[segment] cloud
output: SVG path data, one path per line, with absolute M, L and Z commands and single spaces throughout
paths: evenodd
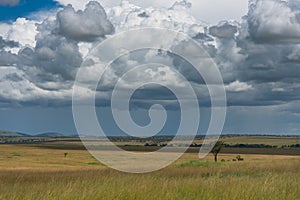
M 105 34 L 112 33 L 113 27 L 106 18 L 105 12 L 99 3 L 95 2 L 90 2 L 84 11 L 80 11 L 74 12 L 73 8 L 69 6 L 58 12 L 56 16 L 51 16 L 36 26 L 37 33 L 35 39 L 35 44 L 34 48 L 27 47 L 20 50 L 18 54 L 19 56 L 21 68 L 30 67 L 31 77 L 36 81 L 38 85 L 42 85 L 44 86 L 43 81 L 67 81 L 74 80 L 76 73 L 82 62 L 82 55 L 79 48 L 79 41 L 91 41 L 105 37 Z
M 204 27 L 206 24 L 196 19 L 190 14 L 189 9 L 191 5 L 189 2 L 185 1 L 176 2 L 174 5 L 169 8 L 159 8 L 151 7 L 143 8 L 134 4 L 132 4 L 127 1 L 122 1 L 121 4 L 110 9 L 108 13 L 108 17 L 115 27 L 117 32 L 124 31 L 132 28 L 147 27 L 157 27 L 168 28 L 179 31 L 182 31 L 186 33 L 189 32 L 194 36 L 200 32 L 204 33 Z
M 222 23 L 217 26 L 213 26 L 209 28 L 209 32 L 212 36 L 220 38 L 234 38 L 234 37 L 238 30 L 237 31 L 237 26 L 231 24 L 227 22 L 223 23 Z
M 19 4 L 19 0 L 0 0 L 0 5 L 3 6 L 14 6 L 18 4 Z
M 100 37 L 104 37 L 106 35 L 114 33 L 114 27 L 107 18 L 106 12 L 98 2 L 92 1 L 87 4 L 85 11 L 79 11 L 75 12 L 74 8 L 70 5 L 68 6 L 57 14 L 58 28 L 59 33 L 67 38 L 70 38 L 79 41 L 92 41 Z
M 71 97 L 70 92 L 77 70 L 81 65 L 84 57 L 93 47 L 106 38 L 126 30 L 143 27 L 160 27 L 185 33 L 197 41 L 204 48 L 217 64 L 223 77 L 228 96 L 228 105 L 233 106 L 239 106 L 276 105 L 288 103 L 300 98 L 300 68 L 299 23 L 300 3 L 296 1 L 277 1 L 273 0 L 265 1 L 251 1 L 248 13 L 240 23 L 232 21 L 223 21 L 215 25 L 210 25 L 196 19 L 190 12 L 191 6 L 189 2 L 184 1 L 178 2 L 169 8 L 143 7 L 124 1 L 120 5 L 104 9 L 98 2 L 89 2 L 84 10 L 78 10 L 69 5 L 57 11 L 57 13 L 40 22 L 19 18 L 10 25 L 0 25 L 4 27 L 0 32 L 0 62 L 1 68 L 18 68 L 16 72 L 2 76 L 6 83 L 2 85 L 6 93 L 6 101 L 11 97 L 15 101 L 19 101 L 10 93 L 20 86 L 20 98 L 24 97 L 22 103 L 39 103 L 38 98 L 43 99 L 49 95 L 51 101 L 63 104 L 70 103 Z M 100 105 L 107 105 L 115 82 L 121 77 L 126 69 L 141 64 L 152 62 L 160 63 L 166 66 L 159 69 L 150 69 L 146 71 L 136 71 L 132 76 L 132 81 L 123 81 L 121 85 L 125 93 L 140 82 L 136 78 L 143 80 L 157 80 L 164 84 L 184 88 L 184 82 L 174 74 L 172 70 L 178 70 L 192 84 L 199 98 L 205 105 L 209 106 L 208 92 L 204 85 L 204 80 L 193 70 L 191 65 L 179 57 L 163 51 L 149 51 L 145 50 L 121 57 L 112 65 L 103 78 L 103 87 L 98 91 L 97 96 L 104 103 Z M 137 105 L 146 107 L 150 104 L 149 98 L 161 99 L 164 105 L 174 105 L 174 96 L 167 92 L 162 88 L 148 86 L 147 92 L 139 92 L 134 100 Z M 194 60 L 200 63 L 201 59 L 196 55 L 193 46 L 182 42 L 174 44 L 173 48 L 195 56 Z M 86 66 L 87 74 L 82 83 L 86 85 L 90 84 L 89 79 L 94 78 L 97 70 L 103 70 L 105 66 L 97 67 Z M 138 35 L 141 41 L 149 40 L 153 41 L 170 39 L 163 35 Z M 136 45 L 136 40 L 126 42 L 127 47 Z M 113 56 L 103 48 L 101 56 Z M 26 99 L 23 93 L 22 84 L 27 88 Z M 14 89 L 8 82 L 15 83 Z M 87 4 L 79 2 L 78 7 Z M 116 53 L 127 52 L 123 49 Z M 55 101 L 53 97 L 57 97 L 60 101 Z M 88 86 L 86 93 L 91 93 Z M 153 95 L 156 90 L 157 96 Z
M 39 75 L 41 79 L 46 78 L 44 79 L 49 79 L 49 78 L 54 80 L 58 78 L 62 78 L 62 80 L 73 80 L 76 74 L 76 70 L 80 67 L 82 61 L 82 57 L 79 50 L 77 43 L 72 41 L 68 41 L 66 38 L 52 35 L 48 35 L 37 40 L 37 44 L 34 50 L 33 64 L 39 71 L 40 69 Z M 56 77 L 57 74 L 61 77 Z
M 13 106 L 36 105 L 40 105 L 47 106 L 54 105 L 58 106 L 64 102 L 71 94 L 72 90 L 68 90 L 52 91 L 44 90 L 36 86 L 35 84 L 28 80 L 28 76 L 22 71 L 15 67 L 2 67 L 0 70 L 0 101 L 8 104 L 6 105 L 10 107 Z
M 300 17 L 299 2 L 290 0 L 286 1 L 272 0 L 252 0 L 250 2 L 249 11 L 247 17 L 249 28 L 250 35 L 255 42 L 262 43 L 300 43 Z
M 248 83 L 241 82 L 237 80 L 238 81 L 233 82 L 226 86 L 225 87 L 227 91 L 232 92 L 241 92 L 251 90 L 254 88 L 252 86 L 247 84 Z
M 66 102 L 70 103 L 72 86 L 76 73 L 82 62 L 82 55 L 79 48 L 79 44 L 84 47 L 82 41 L 87 41 L 91 42 L 98 39 L 100 40 L 104 38 L 106 34 L 113 33 L 113 27 L 106 18 L 106 13 L 99 3 L 95 2 L 90 2 L 84 11 L 73 12 L 73 8 L 69 6 L 60 10 L 56 15 L 52 15 L 40 22 L 19 18 L 3 32 L 0 38 L 0 67 L 7 71 L 12 71 L 8 74 L 3 73 L 2 82 L 2 89 L 3 94 L 1 98 L 8 102 L 11 97 L 11 101 L 17 102 L 19 101 L 23 104 L 45 104 L 44 99 L 48 106 L 52 102 L 60 102 L 63 106 Z M 59 100 L 54 100 L 56 96 Z M 47 98 L 51 99 L 49 103 Z
M 38 32 L 37 33 L 36 27 L 38 22 L 33 20 L 28 20 L 24 18 L 19 18 L 14 22 L 13 22 L 9 29 L 4 33 L 3 32 L 3 37 L 9 40 L 13 40 L 18 42 L 20 45 L 25 46 L 29 46 L 34 47 L 36 42 L 35 38 Z
M 0 66 L 8 66 L 15 65 L 19 63 L 19 59 L 17 55 L 15 54 L 10 53 L 12 52 L 7 52 L 3 50 L 0 50 Z
M 19 43 L 15 41 L 9 40 L 4 40 L 2 36 L 0 36 L 0 49 L 3 49 L 5 47 L 13 48 L 15 47 L 19 47 Z

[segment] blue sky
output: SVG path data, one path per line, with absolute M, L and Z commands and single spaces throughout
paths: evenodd
M 34 0 L 21 0 L 18 5 L 11 6 L 7 5 L 5 6 L 1 6 L 0 4 L 0 17 L 1 21 L 10 21 L 10 22 L 14 21 L 19 17 L 25 17 L 30 15 L 31 13 L 44 10 L 46 11 L 57 7 L 60 6 L 57 2 L 50 0 L 44 0 L 40 1 Z

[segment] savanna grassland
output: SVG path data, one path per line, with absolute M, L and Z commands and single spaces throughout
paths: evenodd
M 6 144 L 0 145 L 0 199 L 71 199 L 189 199 L 290 199 L 300 199 L 300 156 L 294 155 L 274 155 L 240 154 L 244 161 L 233 161 L 237 154 L 220 153 L 219 158 L 226 162 L 213 162 L 213 157 L 210 155 L 199 161 L 197 153 L 186 153 L 177 161 L 168 167 L 156 172 L 145 174 L 131 174 L 119 172 L 104 166 L 96 160 L 83 148 L 62 148 L 76 146 L 75 142 L 64 143 L 64 142 L 41 144 L 42 145 L 22 144 Z

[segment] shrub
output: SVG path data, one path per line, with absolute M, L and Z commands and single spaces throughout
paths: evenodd
M 245 159 L 243 158 L 239 155 L 237 155 L 236 158 L 236 160 L 241 161 L 243 161 Z
M 21 156 L 23 154 L 19 152 L 14 152 L 10 154 L 13 156 Z

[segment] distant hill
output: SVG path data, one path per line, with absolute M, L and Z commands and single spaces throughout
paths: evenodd
M 33 136 L 38 137 L 54 138 L 64 138 L 73 137 L 77 137 L 76 135 L 72 135 L 59 133 L 53 133 L 49 132 L 51 133 L 44 133 L 36 135 Z
M 0 137 L 29 137 L 32 135 L 17 132 L 3 131 L 0 130 Z
M 4 131 L 0 130 L 0 137 L 34 137 L 51 138 L 63 138 L 78 137 L 78 135 L 74 135 L 66 134 L 51 132 L 38 134 L 36 135 L 32 135 L 23 133 L 8 131 Z

